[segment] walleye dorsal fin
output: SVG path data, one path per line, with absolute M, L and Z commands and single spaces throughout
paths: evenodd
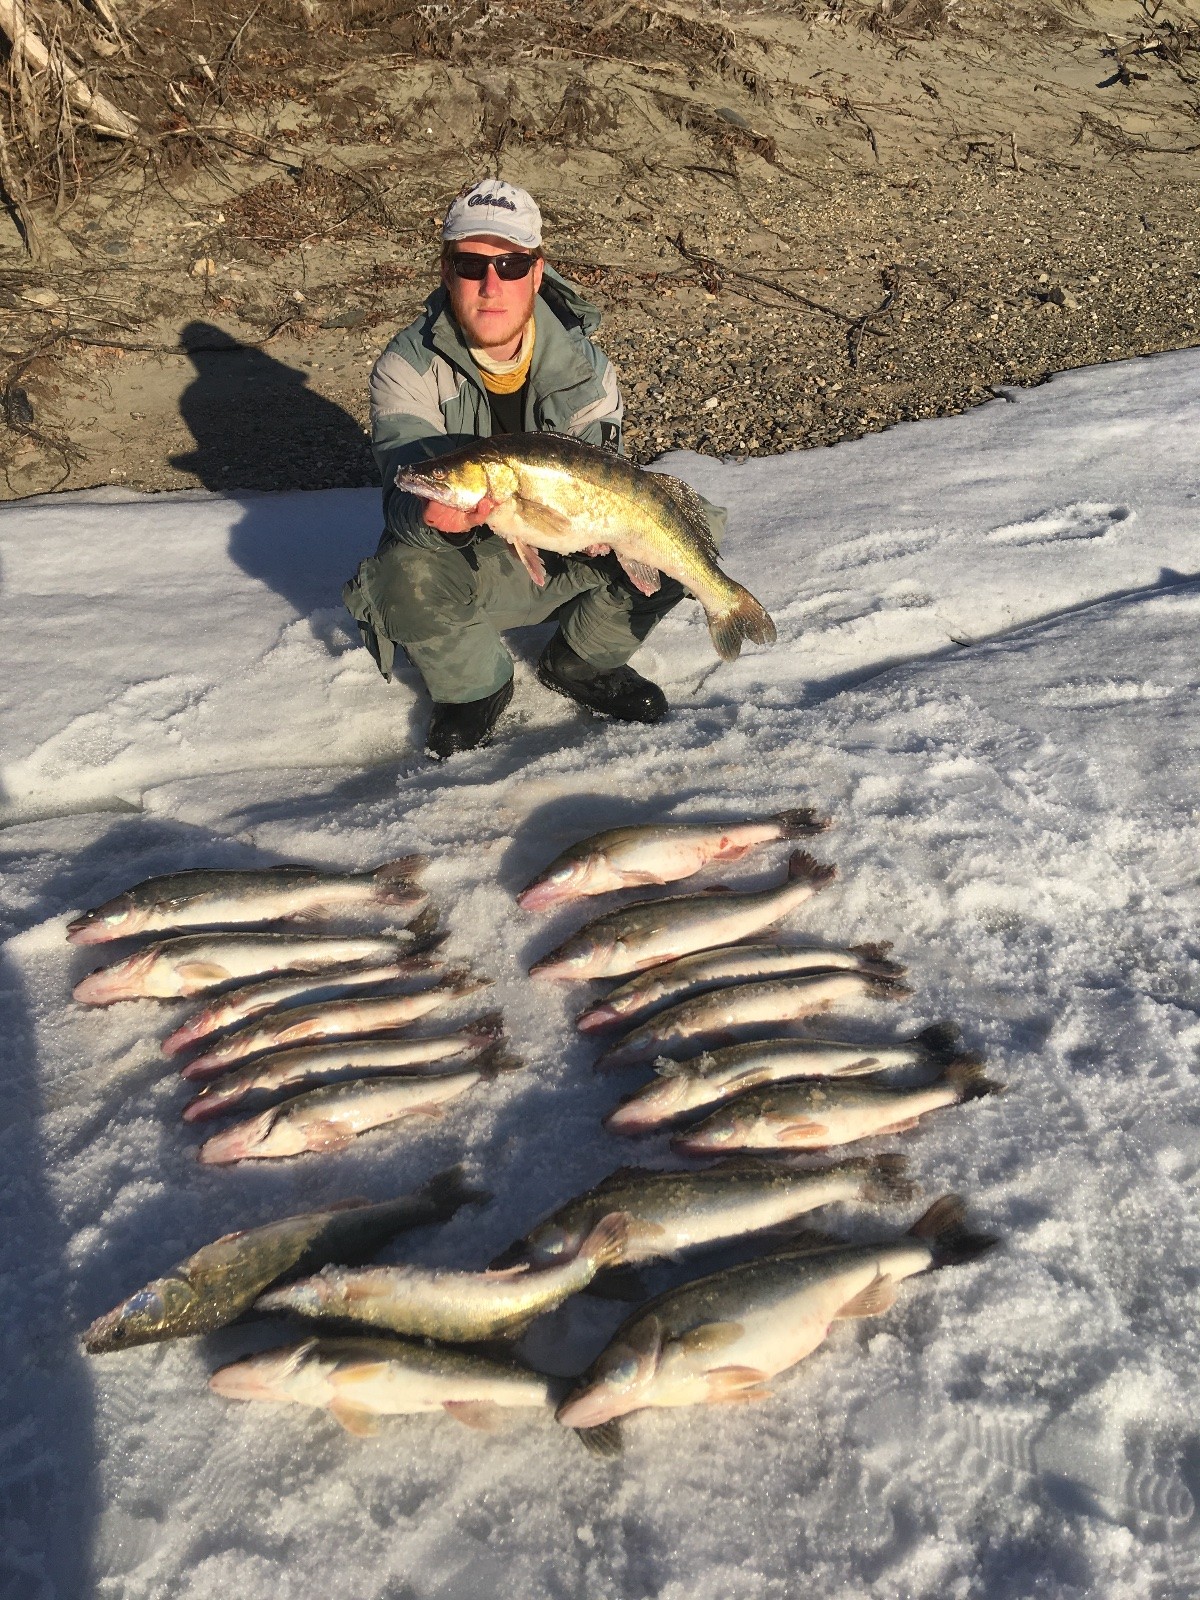
M 890 1309 L 896 1302 L 897 1292 L 893 1280 L 879 1273 L 874 1280 L 850 1300 L 836 1313 L 835 1320 L 845 1320 L 879 1315 Z
M 654 483 L 663 490 L 701 543 L 705 553 L 711 560 L 716 560 L 718 553 L 708 520 L 704 502 L 698 493 L 688 484 L 681 479 L 669 474 L 653 472 L 651 476 Z
M 519 539 L 514 538 L 509 541 L 511 548 L 530 578 L 537 587 L 543 588 L 548 580 L 544 565 L 537 550 Z
M 657 593 L 661 585 L 661 578 L 658 570 L 618 551 L 614 551 L 621 567 L 635 588 L 642 594 L 648 596 Z

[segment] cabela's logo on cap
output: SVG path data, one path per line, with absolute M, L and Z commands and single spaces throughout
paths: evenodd
M 470 196 L 467 201 L 468 208 L 483 205 L 493 206 L 515 212 L 517 208 L 513 201 L 500 194 L 494 193 L 478 193 Z

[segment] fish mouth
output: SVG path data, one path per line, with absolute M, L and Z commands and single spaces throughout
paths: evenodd
M 624 1414 L 627 1408 L 601 1383 L 571 1395 L 560 1405 L 556 1413 L 556 1421 L 569 1428 L 590 1428 L 604 1423 Z
M 72 920 L 68 925 L 66 931 L 67 940 L 73 944 L 84 945 L 105 942 L 103 938 L 103 924 L 89 913 Z
M 641 1111 L 618 1105 L 602 1119 L 603 1126 L 612 1131 L 623 1133 L 634 1133 L 656 1129 L 659 1125 L 659 1121 Z
M 120 999 L 129 997 L 122 983 L 110 976 L 108 968 L 100 968 L 88 974 L 76 984 L 72 992 L 74 999 L 84 1004 L 101 1005 L 108 1004 Z
M 579 1031 L 586 1032 L 599 1031 L 620 1021 L 621 1013 L 611 1006 L 600 1004 L 581 1014 L 577 1020 L 576 1026 Z
M 245 1401 L 277 1400 L 285 1398 L 278 1393 L 270 1381 L 271 1375 L 261 1373 L 256 1365 L 243 1361 L 218 1369 L 209 1376 L 208 1385 L 211 1391 L 226 1398 Z
M 561 891 L 547 885 L 536 885 L 525 889 L 518 894 L 516 903 L 520 908 L 530 911 L 544 911 L 552 908 L 571 897 Z

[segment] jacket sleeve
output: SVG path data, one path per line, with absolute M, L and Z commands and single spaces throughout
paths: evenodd
M 444 544 L 443 536 L 424 522 L 423 500 L 396 487 L 394 481 L 397 469 L 450 452 L 474 442 L 474 435 L 451 434 L 446 431 L 437 370 L 432 365 L 422 374 L 408 361 L 402 351 L 389 347 L 376 363 L 370 378 L 370 407 L 372 450 L 381 476 L 385 522 L 388 532 L 403 543 L 435 549 Z

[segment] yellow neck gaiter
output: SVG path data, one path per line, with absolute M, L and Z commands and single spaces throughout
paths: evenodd
M 470 353 L 479 370 L 484 386 L 492 394 L 511 394 L 519 391 L 527 379 L 532 360 L 536 332 L 534 320 L 531 316 L 522 333 L 521 345 L 516 356 L 509 361 L 496 361 L 483 350 L 470 346 Z

